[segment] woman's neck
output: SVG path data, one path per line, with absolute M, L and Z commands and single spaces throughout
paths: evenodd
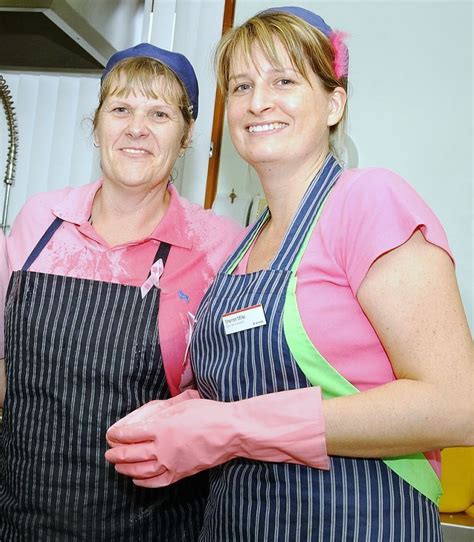
M 274 258 L 293 219 L 300 203 L 306 191 L 316 174 L 320 171 L 328 152 L 307 163 L 304 167 L 279 163 L 273 164 L 267 163 L 256 168 L 260 178 L 271 214 L 270 218 L 261 231 L 251 250 L 247 265 L 247 272 L 251 272 L 266 269 Z
M 304 163 L 297 166 L 293 163 L 267 163 L 259 165 L 255 168 L 259 176 L 271 214 L 272 227 L 285 232 L 291 222 L 303 197 L 312 180 L 321 169 L 329 150 L 325 151 L 312 159 Z
M 171 197 L 167 187 L 167 183 L 162 183 L 150 190 L 144 190 L 137 187 L 118 187 L 104 180 L 103 184 L 96 194 L 93 202 L 91 216 L 91 223 L 98 234 L 111 246 L 137 241 L 150 235 L 166 213 Z

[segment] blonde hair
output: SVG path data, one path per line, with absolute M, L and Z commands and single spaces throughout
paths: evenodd
M 277 53 L 276 42 L 281 42 L 295 69 L 308 81 L 307 65 L 311 68 L 321 82 L 324 89 L 329 93 L 339 86 L 347 90 L 347 75 L 337 77 L 334 69 L 335 51 L 330 41 L 323 33 L 300 18 L 291 14 L 272 10 L 262 12 L 249 19 L 240 26 L 231 29 L 223 35 L 215 50 L 214 64 L 219 86 L 223 94 L 228 95 L 230 72 L 234 58 L 243 58 L 251 61 L 253 49 L 258 46 L 268 61 L 277 68 L 281 68 L 281 62 Z M 347 107 L 342 117 L 336 125 L 330 127 L 330 146 L 332 151 L 337 153 L 343 139 Z
M 183 141 L 185 140 L 190 127 L 193 121 L 191 103 L 184 85 L 176 74 L 164 64 L 157 60 L 146 57 L 130 57 L 119 62 L 104 78 L 101 85 L 99 97 L 99 103 L 93 118 L 93 129 L 96 130 L 103 105 L 106 99 L 111 96 L 125 97 L 137 90 L 149 98 L 162 98 L 168 103 L 177 106 L 180 110 L 186 125 Z

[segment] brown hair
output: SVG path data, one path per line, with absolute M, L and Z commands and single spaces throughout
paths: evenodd
M 262 12 L 254 16 L 238 27 L 233 28 L 224 34 L 217 46 L 214 58 L 214 64 L 219 86 L 225 96 L 228 92 L 230 73 L 233 61 L 236 57 L 251 60 L 253 47 L 257 46 L 261 49 L 268 61 L 276 67 L 281 68 L 281 62 L 277 55 L 276 42 L 281 42 L 294 66 L 304 78 L 308 80 L 307 66 L 309 66 L 320 80 L 324 89 L 329 92 L 340 86 L 347 91 L 347 76 L 337 77 L 334 70 L 335 51 L 330 41 L 323 33 L 300 18 L 288 13 L 273 11 Z M 331 149 L 338 145 L 343 136 L 346 113 L 347 108 L 338 124 L 330 127 L 331 141 Z
M 96 130 L 98 124 L 99 116 L 105 100 L 110 96 L 127 96 L 137 89 L 149 98 L 163 98 L 167 103 L 179 106 L 186 126 L 186 132 L 183 138 L 183 143 L 187 137 L 188 130 L 193 121 L 191 103 L 184 85 L 173 71 L 165 65 L 157 60 L 146 57 L 131 57 L 121 61 L 110 71 L 102 81 L 99 97 L 99 103 L 93 118 L 93 129 Z

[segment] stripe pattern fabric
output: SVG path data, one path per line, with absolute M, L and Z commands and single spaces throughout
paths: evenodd
M 324 471 L 294 464 L 261 462 L 244 459 L 236 459 L 211 470 L 210 477 L 211 486 L 200 542 L 208 542 L 233 540 L 241 542 L 271 541 L 278 542 L 310 541 L 315 542 L 367 541 L 394 542 L 438 542 L 442 538 L 436 506 L 399 477 L 380 460 L 331 457 L 331 469 Z M 268 212 L 253 227 L 234 254 L 229 258 L 205 297 L 196 316 L 196 326 L 192 336 L 191 357 L 199 391 L 204 398 L 222 401 L 236 401 L 268 393 L 310 386 L 288 347 L 283 328 L 283 315 L 286 291 L 291 274 L 291 268 L 307 232 L 322 202 L 341 173 L 341 168 L 330 154 L 320 173 L 313 181 L 304 198 L 275 258 L 267 270 L 241 275 L 232 275 L 237 260 L 267 219 Z M 225 335 L 221 315 L 260 303 L 263 305 L 267 322 L 265 326 Z
M 10 281 L 6 310 L 6 366 L 8 382 L 0 446 L 0 540 L 9 542 L 86 540 L 91 541 L 195 541 L 200 530 L 207 489 L 206 474 L 185 480 L 168 488 L 150 490 L 136 487 L 130 478 L 120 475 L 104 458 L 106 447 L 105 432 L 111 424 L 150 400 L 168 398 L 169 394 L 160 351 L 157 321 L 159 308 L 159 290 L 154 288 L 142 299 L 139 288 L 117 284 L 38 273 L 22 270 L 14 273 Z M 165 259 L 170 246 L 162 242 L 156 256 Z

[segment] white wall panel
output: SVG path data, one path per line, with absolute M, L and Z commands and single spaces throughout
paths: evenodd
M 36 193 L 67 186 L 75 186 L 95 180 L 99 176 L 98 157 L 92 144 L 92 125 L 91 121 L 97 102 L 99 78 L 95 76 L 77 76 L 52 74 L 21 74 L 12 72 L 3 74 L 11 92 L 16 112 L 19 136 L 18 156 L 14 186 L 11 191 L 9 218 L 10 224 L 27 198 Z M 0 169 L 3 179 L 5 171 L 7 131 L 4 118 L 0 115 L 0 132 L 1 144 Z M 3 204 L 3 185 L 0 200 Z
M 71 78 L 62 78 L 57 81 L 57 93 L 56 108 L 54 122 L 54 132 L 61 132 L 62 136 L 49 150 L 50 154 L 50 178 L 54 184 L 67 182 L 70 177 L 71 169 L 71 162 L 57 159 L 61 156 L 68 156 L 73 157 L 74 142 L 76 131 L 76 125 L 75 118 L 77 114 L 77 108 L 72 105 L 77 103 L 79 92 L 79 86 L 75 80 Z
M 50 178 L 51 162 L 51 151 L 55 145 L 54 136 L 54 121 L 56 116 L 57 106 L 57 89 L 58 77 L 41 77 L 33 82 L 36 87 L 32 86 L 32 91 L 37 91 L 34 93 L 35 101 L 35 107 L 33 120 L 33 124 L 29 128 L 31 135 L 31 149 L 28 157 L 23 156 L 22 160 L 26 159 L 29 163 L 29 174 L 26 180 L 29 186 L 32 182 L 36 192 L 36 186 L 40 191 L 57 188 L 57 184 Z M 48 165 L 43 168 L 43 164 Z
M 216 86 L 212 66 L 212 49 L 220 38 L 224 8 L 224 2 L 219 0 L 203 0 L 199 2 L 192 0 L 176 0 L 176 16 L 174 42 L 174 50 L 184 53 L 193 64 L 199 81 L 200 92 L 199 107 L 199 115 L 196 123 L 190 148 L 186 152 L 183 164 L 182 182 L 178 185 L 183 196 L 202 205 L 204 201 L 208 167 Z

